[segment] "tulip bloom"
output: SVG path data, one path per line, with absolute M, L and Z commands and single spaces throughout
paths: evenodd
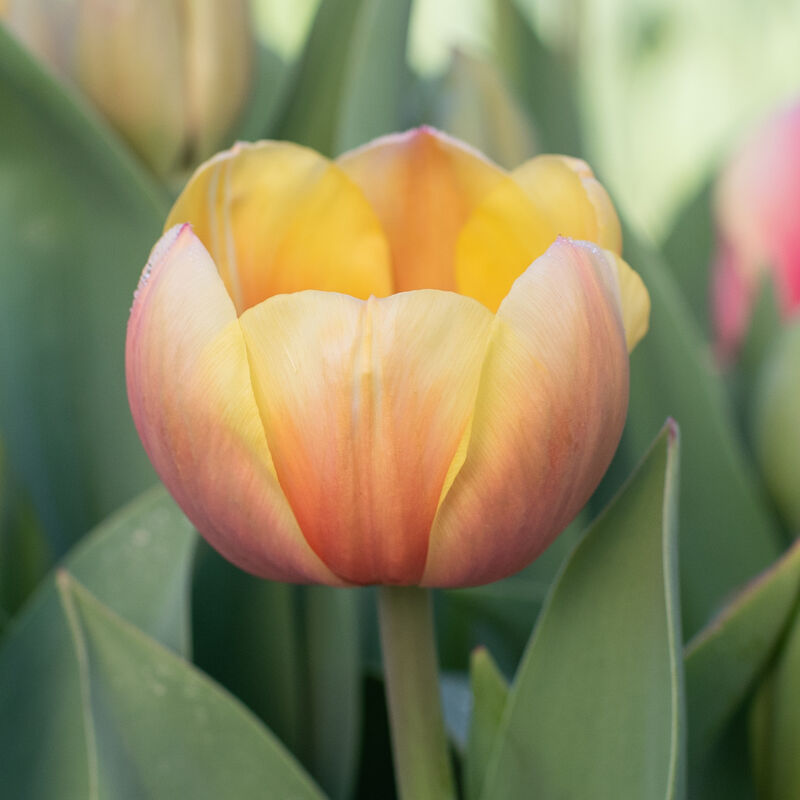
M 718 346 L 722 356 L 729 356 L 745 334 L 755 296 L 762 278 L 767 273 L 774 283 L 783 313 L 788 316 L 800 308 L 800 153 L 800 103 L 770 119 L 743 147 L 724 172 L 717 187 L 716 205 L 719 245 L 713 272 L 712 301 Z
M 620 225 L 606 193 L 582 161 L 554 156 L 537 157 L 509 174 L 459 142 L 424 128 L 378 140 L 332 161 L 297 145 L 269 142 L 237 146 L 201 166 L 177 201 L 140 281 L 127 330 L 127 383 L 133 417 L 147 452 L 163 480 L 199 531 L 227 558 L 252 573 L 271 579 L 331 584 L 476 585 L 508 576 L 536 558 L 580 510 L 604 473 L 619 440 L 627 410 L 629 350 L 646 331 L 650 300 L 638 276 L 620 258 Z

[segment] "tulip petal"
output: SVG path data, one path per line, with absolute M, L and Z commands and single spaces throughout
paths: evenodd
M 560 239 L 519 278 L 500 307 L 483 368 L 468 440 L 450 474 L 457 473 L 440 505 L 433 528 L 422 586 L 455 586 L 479 584 L 499 579 L 519 570 L 541 553 L 584 505 L 606 469 L 619 440 L 626 415 L 628 392 L 628 363 L 616 266 L 611 257 L 591 244 Z
M 379 221 L 358 187 L 346 175 L 342 169 L 310 149 L 287 143 L 262 142 L 252 145 L 242 143 L 206 162 L 197 170 L 170 212 L 166 227 L 189 221 L 213 258 L 239 313 L 275 294 L 314 289 L 338 291 L 365 298 L 372 294 L 383 296 L 392 291 L 389 249 Z
M 505 178 L 506 173 L 477 152 L 462 143 L 428 127 L 422 127 L 403 134 L 387 136 L 341 156 L 338 161 L 342 168 L 361 188 L 378 215 L 389 240 L 392 256 L 395 292 L 425 288 L 455 290 L 455 247 L 459 231 L 474 209 L 488 192 Z
M 277 481 L 252 390 L 246 351 L 236 312 L 210 256 L 188 224 L 170 229 L 154 248 L 136 294 L 128 326 L 126 364 L 129 401 L 136 427 L 154 467 L 193 524 L 224 556 L 242 568 L 263 577 L 287 581 L 341 584 L 312 552 L 301 533 Z
M 311 547 L 336 574 L 353 583 L 415 584 L 422 575 L 431 527 L 447 472 L 469 420 L 493 317 L 481 304 L 453 293 L 428 290 L 400 294 L 364 302 L 347 296 L 315 291 L 276 297 L 246 311 L 241 320 L 250 359 L 256 397 L 280 484 Z
M 560 236 L 586 240 L 619 252 L 621 247 L 621 235 L 618 219 L 608 196 L 584 162 L 566 157 L 545 155 L 533 158 L 515 170 L 486 196 L 465 224 L 457 243 L 456 270 L 458 291 L 476 298 L 492 310 L 496 310 L 518 276 Z

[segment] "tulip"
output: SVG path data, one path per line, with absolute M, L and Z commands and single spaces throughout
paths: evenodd
M 792 531 L 800 535 L 800 401 L 800 319 L 794 321 L 782 331 L 763 367 L 759 379 L 754 407 L 754 440 L 759 464 L 767 487 L 778 509 Z
M 201 165 L 175 204 L 140 281 L 129 320 L 126 354 L 128 395 L 137 430 L 159 475 L 197 528 L 225 557 L 251 573 L 270 579 L 340 585 L 465 586 L 493 581 L 519 570 L 541 553 L 583 506 L 608 466 L 620 437 L 627 410 L 629 351 L 647 330 L 650 299 L 638 275 L 620 258 L 620 227 L 609 198 L 583 161 L 542 155 L 507 173 L 470 148 L 428 128 L 383 138 L 331 161 L 308 149 L 287 143 L 240 144 Z
M 712 286 L 713 311 L 718 349 L 723 358 L 731 357 L 746 332 L 756 294 L 764 277 L 769 277 L 774 283 L 783 315 L 788 317 L 800 308 L 800 137 L 800 103 L 768 120 L 745 144 L 724 171 L 717 185 L 715 202 L 719 244 L 713 269 Z
M 130 0 L 9 0 L 4 17 L 8 28 L 55 73 L 86 96 L 159 176 L 168 176 L 211 155 L 219 147 L 240 112 L 249 90 L 253 45 L 250 32 L 247 0 L 170 0 L 135 2 Z

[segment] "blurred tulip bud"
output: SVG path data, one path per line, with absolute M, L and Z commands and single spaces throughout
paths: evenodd
M 759 381 L 754 412 L 754 436 L 757 453 L 766 484 L 784 518 L 795 533 L 800 533 L 800 320 L 786 327 L 775 344 L 771 354 L 764 366 Z
M 719 244 L 713 272 L 712 298 L 718 348 L 722 357 L 729 357 L 739 344 L 746 330 L 763 271 L 770 270 L 777 290 L 782 312 L 786 317 L 800 307 L 800 145 L 800 103 L 772 118 L 753 135 L 724 171 L 717 186 L 716 205 Z
M 437 109 L 438 125 L 490 155 L 503 166 L 512 167 L 531 157 L 537 150 L 534 128 L 516 99 L 506 86 L 496 65 L 468 55 L 459 50 L 454 50 L 449 68 L 444 78 L 442 97 Z
M 253 45 L 250 32 L 247 0 L 8 0 L 5 17 L 9 29 L 56 73 L 84 93 L 159 176 L 164 176 L 192 166 L 218 149 L 240 111 L 249 89 Z

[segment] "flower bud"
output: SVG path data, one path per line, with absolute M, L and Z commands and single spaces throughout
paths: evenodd
M 800 308 L 800 226 L 796 223 L 800 215 L 800 103 L 767 121 L 740 150 L 722 174 L 716 191 L 716 213 L 719 244 L 714 266 L 712 292 L 714 317 L 718 347 L 722 356 L 729 356 L 737 347 L 747 329 L 753 304 L 765 269 L 769 270 L 777 290 L 782 312 L 787 316 Z
M 783 330 L 761 372 L 754 411 L 754 436 L 757 454 L 766 484 L 780 512 L 793 532 L 800 533 L 800 321 L 795 321 Z
M 63 79 L 82 91 L 158 175 L 165 176 L 193 165 L 220 147 L 248 94 L 252 60 L 247 0 L 73 0 L 9 0 L 5 19 L 10 30 Z

